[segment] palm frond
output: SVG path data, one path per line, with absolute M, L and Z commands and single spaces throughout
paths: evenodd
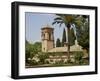
M 53 20 L 62 20 L 62 18 L 60 17 L 58 17 Z
M 60 28 L 61 26 L 64 22 L 62 21 L 54 21 L 52 24 L 52 25 L 57 24 L 59 24 Z
M 56 24 L 56 22 L 55 20 L 52 24 L 52 25 Z
M 59 25 L 61 28 L 61 25 L 65 22 L 61 22 Z

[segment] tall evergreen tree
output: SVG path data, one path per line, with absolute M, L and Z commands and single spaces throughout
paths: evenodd
M 77 27 L 77 40 L 78 40 L 79 45 L 81 45 L 83 48 L 87 49 L 89 51 L 89 16 L 86 17 L 85 20 L 87 20 L 84 22 L 84 25 L 82 25 L 82 27 Z M 84 16 L 83 16 L 84 17 Z M 84 19 L 84 18 L 83 19 Z
M 56 47 L 61 47 L 61 43 L 59 38 L 57 38 L 56 43 Z
M 62 40 L 62 46 L 64 46 L 64 44 L 66 41 L 66 32 L 64 27 L 63 31 Z
M 71 28 L 70 32 L 69 36 L 70 34 L 69 38 L 70 36 L 70 46 L 74 45 L 75 43 L 76 36 L 75 35 L 74 30 L 75 29 Z

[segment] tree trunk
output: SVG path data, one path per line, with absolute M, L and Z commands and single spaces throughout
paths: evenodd
M 67 26 L 67 28 L 68 40 L 68 51 L 67 49 L 68 53 L 67 51 L 68 58 L 68 62 L 70 62 L 70 27 L 71 27 L 69 23 Z

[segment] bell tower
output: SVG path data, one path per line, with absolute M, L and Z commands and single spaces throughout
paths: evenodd
M 49 52 L 47 51 L 51 49 L 54 48 L 54 31 L 53 33 L 54 30 L 55 29 L 48 26 L 44 26 L 46 27 L 41 28 L 41 32 L 42 46 L 42 52 Z

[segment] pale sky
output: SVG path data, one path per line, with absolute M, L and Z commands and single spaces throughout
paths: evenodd
M 31 43 L 33 43 L 37 41 L 41 41 L 41 28 L 47 25 L 49 25 L 49 26 L 54 28 L 54 34 L 55 42 L 57 38 L 60 38 L 62 41 L 62 37 L 61 39 L 63 32 L 63 28 L 65 28 L 65 26 L 63 23 L 61 27 L 60 28 L 58 24 L 52 25 L 52 22 L 55 20 L 53 19 L 57 17 L 55 14 L 41 13 L 26 12 L 25 15 L 26 20 L 25 18 L 26 26 L 26 40 L 27 40 Z

